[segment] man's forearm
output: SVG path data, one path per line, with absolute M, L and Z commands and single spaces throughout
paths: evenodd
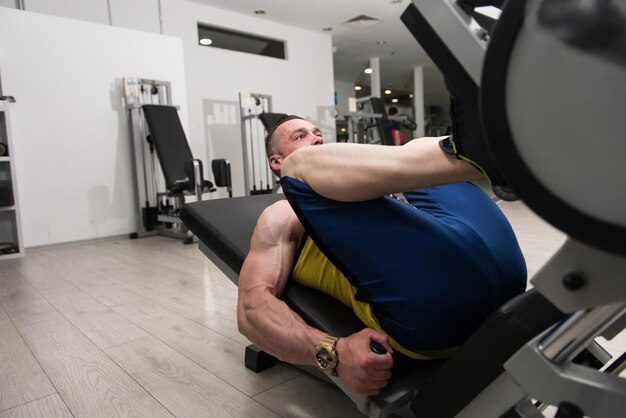
M 386 194 L 439 185 L 481 179 L 485 177 L 467 162 L 449 157 L 440 150 L 438 138 L 421 138 L 401 147 L 383 146 L 360 144 L 329 144 L 321 146 L 307 147 L 298 150 L 285 159 L 281 171 L 283 176 L 288 176 L 304 181 L 318 193 L 328 198 L 341 201 L 361 201 L 375 198 Z
M 238 323 L 239 329 L 247 338 L 264 351 L 280 360 L 293 364 L 302 364 L 315 365 L 315 355 L 314 351 L 316 346 L 326 334 L 321 331 L 309 326 L 282 301 L 278 299 L 267 290 L 258 289 L 249 291 L 248 295 L 240 295 L 240 301 L 238 307 Z

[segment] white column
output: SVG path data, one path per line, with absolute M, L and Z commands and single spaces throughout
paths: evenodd
M 423 66 L 418 66 L 413 69 L 414 88 L 413 105 L 415 113 L 415 118 L 414 118 L 418 125 L 417 129 L 414 133 L 415 137 L 418 138 L 425 136 L 424 124 L 425 126 L 424 107 L 424 94 L 423 71 Z
M 370 74 L 371 96 L 374 97 L 381 97 L 381 93 L 380 70 L 380 62 L 379 57 L 370 57 L 370 68 L 372 69 L 372 73 Z

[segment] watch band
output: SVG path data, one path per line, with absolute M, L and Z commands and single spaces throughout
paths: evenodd
M 334 349 L 336 346 L 336 344 L 339 339 L 339 337 L 328 335 L 327 335 L 321 340 L 320 344 L 325 343 L 331 345 Z

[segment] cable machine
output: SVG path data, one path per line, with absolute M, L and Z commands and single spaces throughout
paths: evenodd
M 135 175 L 135 191 L 137 198 L 135 205 L 137 232 L 131 233 L 129 238 L 137 238 L 157 234 L 183 239 L 185 243 L 191 243 L 194 238 L 179 218 L 179 211 L 185 203 L 185 196 L 195 195 L 197 200 L 202 200 L 202 193 L 214 190 L 213 184 L 203 179 L 202 162 L 193 158 L 178 116 L 177 107 L 172 106 L 171 82 L 137 78 L 123 78 L 125 99 L 130 121 L 130 136 L 133 144 L 131 149 Z
M 263 122 L 263 115 L 272 114 L 272 99 L 270 95 L 251 93 L 239 93 L 243 156 L 244 164 L 245 195 L 269 194 L 277 191 L 279 186 L 278 180 L 271 170 L 267 161 L 265 147 L 265 138 L 267 126 Z
M 355 112 L 349 112 L 337 116 L 343 116 L 346 122 L 348 131 L 348 137 L 347 142 L 388 145 L 395 145 L 391 134 L 391 121 L 396 121 L 400 122 L 408 129 L 413 130 L 417 129 L 417 125 L 411 118 L 406 115 L 388 115 L 382 99 L 375 97 L 368 97 L 364 98 L 356 99 L 356 106 L 358 110 Z

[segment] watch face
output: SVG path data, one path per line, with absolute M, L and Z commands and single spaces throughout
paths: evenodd
M 329 350 L 325 347 L 321 347 L 318 351 L 316 355 L 316 358 L 319 364 L 322 369 L 326 369 L 333 366 L 335 362 L 335 359 L 334 355 L 329 352 Z

